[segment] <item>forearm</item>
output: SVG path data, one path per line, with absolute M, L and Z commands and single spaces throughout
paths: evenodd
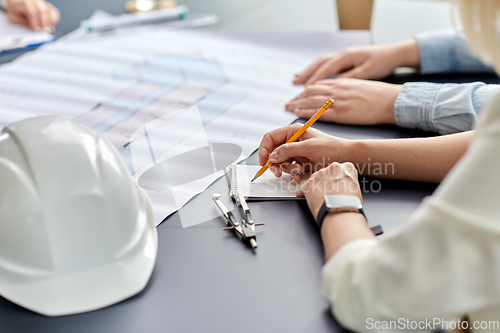
M 369 227 L 363 215 L 359 213 L 343 213 L 339 214 L 330 214 L 326 215 L 323 221 L 321 229 L 321 235 L 323 242 L 325 257 L 325 261 L 327 261 L 344 245 L 353 240 L 363 238 L 375 238 L 375 236 Z
M 357 167 L 359 174 L 384 178 L 439 183 L 462 156 L 467 149 L 472 138 L 473 131 L 443 136 L 426 138 L 397 139 L 383 140 L 368 140 L 352 141 L 348 143 L 347 151 L 350 156 L 349 160 Z
M 394 52 L 396 58 L 394 62 L 397 67 L 407 67 L 420 68 L 420 55 L 417 42 L 414 38 L 403 41 L 393 44 L 392 45 Z

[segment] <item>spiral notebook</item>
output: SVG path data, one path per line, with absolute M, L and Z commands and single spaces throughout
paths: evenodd
M 275 177 L 269 169 L 260 177 L 251 183 L 251 180 L 260 168 L 260 166 L 250 165 L 231 165 L 228 175 L 231 196 L 235 196 L 236 192 L 242 193 L 245 198 L 250 201 L 279 200 L 298 200 L 303 198 L 296 198 L 296 192 L 309 177 L 309 175 L 302 176 L 301 182 L 298 184 L 293 183 L 289 174 L 284 174 L 279 178 Z

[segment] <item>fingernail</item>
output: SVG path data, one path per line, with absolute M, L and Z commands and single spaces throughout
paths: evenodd
M 269 160 L 274 163 L 278 162 L 278 156 L 277 152 L 274 152 L 270 155 Z
M 42 30 L 42 28 L 40 27 L 35 27 L 34 31 L 37 32 L 41 32 Z
M 271 166 L 270 169 L 273 174 L 277 177 L 277 168 L 273 166 Z

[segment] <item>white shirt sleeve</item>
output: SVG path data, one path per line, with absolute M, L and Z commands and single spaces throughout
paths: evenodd
M 500 173 L 500 98 L 496 97 L 483 116 L 470 148 L 438 188 L 433 196 L 427 199 L 411 217 L 409 223 L 404 227 L 381 240 L 357 240 L 344 245 L 325 265 L 323 271 L 323 295 L 333 303 L 332 312 L 344 326 L 359 332 L 378 332 L 367 328 L 367 320 L 378 321 L 388 321 L 406 318 L 413 320 L 422 320 L 435 318 L 454 319 L 464 314 L 494 306 L 500 302 Z

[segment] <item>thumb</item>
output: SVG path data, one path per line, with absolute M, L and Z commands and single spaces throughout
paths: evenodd
M 275 149 L 270 156 L 269 160 L 273 163 L 280 163 L 286 161 L 291 158 L 293 159 L 299 157 L 305 157 L 307 158 L 310 153 L 310 150 L 308 140 L 299 142 L 287 143 Z

